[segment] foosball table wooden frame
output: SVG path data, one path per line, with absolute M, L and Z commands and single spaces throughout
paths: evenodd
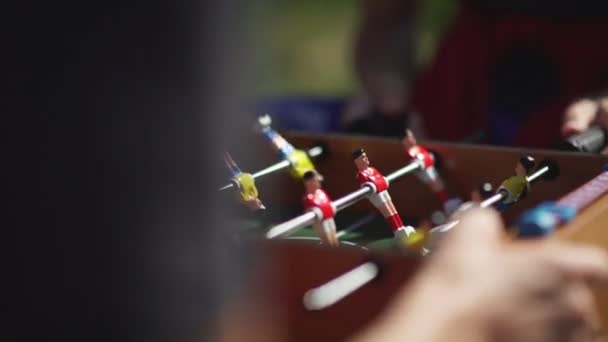
M 265 263 L 258 271 L 265 276 L 265 290 L 261 300 L 274 314 L 282 329 L 281 340 L 306 341 L 331 341 L 342 340 L 358 332 L 379 315 L 395 293 L 403 287 L 424 261 L 424 257 L 412 257 L 389 253 L 371 254 L 362 249 L 346 248 L 329 248 L 313 244 L 304 244 L 282 239 L 254 242 L 255 249 L 265 256 Z M 529 195 L 502 215 L 508 225 L 523 212 L 545 201 L 555 201 L 601 173 L 608 162 L 608 158 L 598 155 L 555 151 L 444 143 L 425 143 L 424 146 L 438 153 L 441 158 L 440 172 L 451 196 L 468 199 L 471 190 L 484 181 L 497 185 L 513 173 L 514 164 L 522 154 L 529 154 L 538 160 L 550 158 L 559 164 L 560 176 L 552 181 L 541 181 L 534 184 Z M 335 198 L 358 188 L 354 179 L 356 171 L 350 157 L 352 150 L 363 146 L 373 165 L 384 174 L 404 166 L 404 151 L 398 140 L 359 136 L 292 134 L 284 135 L 293 145 L 302 148 L 321 142 L 327 146 L 329 153 L 328 157 L 315 163 L 317 168 L 325 178 L 324 189 Z M 306 292 L 373 258 L 382 264 L 381 273 L 376 279 L 335 304 L 323 310 L 313 311 L 306 310 L 301 300 Z M 548 238 L 565 240 L 608 248 L 608 192 L 604 194 Z M 402 216 L 427 217 L 441 206 L 438 201 L 424 184 L 415 177 L 407 176 L 390 185 L 390 192 L 397 209 Z M 274 204 L 300 206 L 303 186 L 284 172 L 258 181 L 260 196 L 269 208 Z M 239 156 L 242 163 L 260 167 L 276 162 L 276 156 L 268 149 L 268 153 L 257 157 Z M 604 332 L 608 327 L 608 291 L 600 289 L 596 291 L 597 302 L 604 324 Z M 374 210 L 366 200 L 353 205 L 353 210 L 365 213 Z

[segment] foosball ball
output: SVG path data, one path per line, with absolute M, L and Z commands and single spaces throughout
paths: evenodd
M 362 329 L 378 315 L 397 292 L 441 244 L 442 237 L 456 227 L 460 213 L 471 207 L 492 207 L 499 210 L 509 229 L 506 233 L 516 244 L 518 239 L 563 239 L 608 248 L 608 158 L 591 154 L 416 141 L 411 132 L 405 132 L 401 140 L 358 136 L 281 134 L 272 129 L 269 117 L 262 117 L 248 141 L 264 154 L 254 156 L 232 151 L 225 158 L 232 179 L 218 190 L 224 198 L 240 208 L 231 219 L 241 228 L 235 236 L 240 241 L 250 245 L 264 257 L 258 272 L 273 278 L 264 280 L 269 285 L 260 300 L 284 328 L 281 340 L 342 340 Z M 595 295 L 605 330 L 608 326 L 608 292 L 599 289 Z M 257 171 L 245 174 L 238 166 Z

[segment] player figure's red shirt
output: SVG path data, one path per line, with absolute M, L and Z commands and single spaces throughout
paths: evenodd
M 319 208 L 323 215 L 323 219 L 328 219 L 334 217 L 335 213 L 331 200 L 327 194 L 321 189 L 317 189 L 314 193 L 307 193 L 304 195 L 303 202 L 305 208 L 308 209 L 315 207 Z
M 369 167 L 366 169 L 358 172 L 356 178 L 360 186 L 368 182 L 373 183 L 376 187 L 376 192 L 379 193 L 388 189 L 388 184 L 386 180 L 382 174 L 373 167 Z
M 430 167 L 434 165 L 434 160 L 432 154 L 425 149 L 425 148 L 418 145 L 412 147 L 407 151 L 406 156 L 406 160 L 410 161 L 415 159 L 422 160 L 425 168 L 426 168 Z

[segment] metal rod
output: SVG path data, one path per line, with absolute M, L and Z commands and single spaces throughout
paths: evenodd
M 223 191 L 234 187 L 234 184 L 232 183 L 230 183 L 226 185 L 220 188 L 219 187 L 219 191 Z
M 286 240 L 293 240 L 314 241 L 320 243 L 318 244 L 323 244 L 320 238 L 319 237 L 303 236 L 291 236 L 286 238 Z M 366 247 L 350 241 L 340 241 L 341 246 L 342 245 L 347 245 L 354 246 L 360 248 L 364 250 L 368 250 L 368 248 Z
M 230 189 L 234 187 L 234 184 L 230 183 L 218 189 L 218 191 L 222 191 Z
M 480 208 L 487 208 L 503 200 L 503 199 L 509 195 L 504 191 L 500 191 L 491 197 L 487 199 L 480 203 Z M 455 220 L 439 226 L 432 228 L 429 232 L 430 234 L 439 233 L 443 233 L 448 231 L 455 227 L 459 222 L 459 220 Z M 527 177 L 529 183 L 533 183 L 550 170 L 550 166 L 544 166 L 535 172 L 531 175 Z
M 355 203 L 359 200 L 363 198 L 372 193 L 372 189 L 368 186 L 364 186 L 358 190 L 348 194 L 334 201 L 333 203 L 336 208 L 336 212 L 346 208 Z
M 322 310 L 334 304 L 368 283 L 377 277 L 379 270 L 377 265 L 372 262 L 367 262 L 352 270 L 318 287 L 307 291 L 303 298 L 303 302 L 306 309 L 311 310 Z M 487 208 L 503 200 L 508 195 L 505 191 L 501 191 L 480 203 L 480 208 Z M 435 233 L 444 233 L 454 228 L 461 220 L 454 220 L 433 228 L 429 232 L 431 235 Z M 550 170 L 549 166 L 545 166 L 527 178 L 529 182 L 533 182 Z M 400 169 L 391 175 L 397 174 L 404 169 Z
M 291 164 L 289 160 L 284 160 L 282 161 L 277 163 L 263 169 L 251 175 L 255 179 L 284 169 L 288 168 Z
M 437 233 L 443 233 L 448 231 L 455 227 L 459 222 L 459 220 L 454 220 L 435 227 L 430 230 L 429 233 L 431 235 Z
M 330 306 L 352 293 L 375 278 L 379 272 L 379 266 L 373 262 L 367 262 L 316 288 L 314 288 L 306 292 L 303 298 L 303 303 L 306 309 L 311 310 L 321 310 Z
M 550 170 L 550 168 L 549 166 L 545 166 L 535 172 L 531 175 L 527 177 L 528 181 L 529 182 L 531 183 L 535 181 L 540 177 Z
M 261 177 L 290 167 L 291 165 L 289 160 L 286 159 L 281 161 L 267 167 L 252 174 L 252 177 L 255 179 L 261 178 Z M 323 147 L 319 146 L 314 146 L 307 151 L 307 155 L 312 158 L 315 158 L 323 154 Z M 232 182 L 218 189 L 218 191 L 222 191 L 233 188 L 235 186 Z
M 508 196 L 508 192 L 500 190 L 499 192 L 480 203 L 480 207 L 483 208 L 487 208 L 501 201 L 506 197 Z
M 270 229 L 266 235 L 267 238 L 271 239 L 288 235 L 313 223 L 316 219 L 315 215 L 309 212 L 282 223 Z M 332 202 L 337 212 L 346 208 L 369 195 L 373 192 L 370 186 L 364 186 L 359 189 L 340 198 Z M 413 162 L 399 169 L 385 177 L 389 183 L 401 177 L 418 169 L 421 165 L 417 162 Z
M 491 197 L 487 199 L 480 203 L 479 207 L 483 208 L 487 208 L 503 200 L 508 194 L 504 191 L 500 191 Z M 454 220 L 438 226 L 433 228 L 429 232 L 429 234 L 444 233 L 450 230 L 456 226 L 461 220 Z
M 319 146 L 314 146 L 307 151 L 308 156 L 312 158 L 315 158 L 323 154 L 324 150 L 323 147 Z
M 316 218 L 316 214 L 313 212 L 308 212 L 283 223 L 273 227 L 267 232 L 266 237 L 269 239 L 286 236 L 300 229 L 310 225 L 314 222 Z
M 394 172 L 390 174 L 385 177 L 388 183 L 390 183 L 407 174 L 412 172 L 416 170 L 421 166 L 419 162 L 414 161 L 402 168 L 397 170 Z

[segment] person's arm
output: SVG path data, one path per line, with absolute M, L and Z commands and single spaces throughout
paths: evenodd
M 506 242 L 503 236 L 504 230 L 499 215 L 492 210 L 472 210 L 464 215 L 459 224 L 408 287 L 398 293 L 387 310 L 376 322 L 352 340 L 356 342 L 369 341 L 406 341 L 429 342 L 456 341 L 518 341 L 522 342 L 561 341 L 591 341 L 598 336 L 599 324 L 589 285 L 608 281 L 608 256 L 603 250 L 575 246 L 554 241 L 546 241 L 533 244 Z

